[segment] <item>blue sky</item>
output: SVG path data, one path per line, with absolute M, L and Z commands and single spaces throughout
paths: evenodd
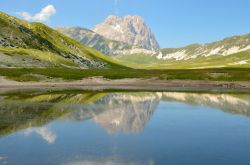
M 53 27 L 62 25 L 67 26 L 78 26 L 90 28 L 101 22 L 109 15 L 116 15 L 120 16 L 131 15 L 141 15 L 154 33 L 161 47 L 179 47 L 194 43 L 204 43 L 219 40 L 225 37 L 240 34 L 250 33 L 250 0 L 168 0 L 0 0 L 0 10 L 9 14 L 17 16 L 21 18 L 20 13 L 26 12 L 26 15 L 30 20 L 39 18 L 44 21 L 50 18 L 50 20 L 44 22 L 49 26 Z M 33 16 L 41 11 L 41 9 L 49 5 L 53 5 L 54 8 L 50 8 L 51 14 L 41 18 L 40 15 Z

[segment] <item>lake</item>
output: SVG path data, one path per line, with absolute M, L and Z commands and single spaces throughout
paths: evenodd
M 250 165 L 250 94 L 218 93 L 167 92 L 103 91 L 42 91 L 28 90 L 22 91 L 1 92 L 0 97 L 0 164 L 13 165 L 135 165 L 197 165 L 204 165 L 208 164 L 219 165 L 223 164 L 230 165 Z

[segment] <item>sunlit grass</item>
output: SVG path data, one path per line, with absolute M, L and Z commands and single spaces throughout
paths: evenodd
M 5 76 L 10 79 L 13 79 L 19 81 L 32 81 L 25 76 L 29 74 L 40 75 L 45 76 L 49 78 L 61 78 L 65 80 L 78 80 L 89 77 L 101 77 L 111 79 L 136 78 L 141 78 L 148 79 L 153 78 L 169 80 L 177 80 L 175 79 L 184 80 L 206 80 L 229 81 L 250 81 L 250 69 L 229 68 L 213 69 L 192 69 L 188 70 L 184 69 L 154 70 L 130 69 L 87 69 L 85 70 L 81 69 L 59 68 L 7 68 L 3 69 L 3 67 L 0 71 L 0 76 Z

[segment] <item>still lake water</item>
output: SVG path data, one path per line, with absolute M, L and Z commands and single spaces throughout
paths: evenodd
M 28 92 L 1 93 L 0 98 L 0 164 L 15 165 L 169 165 L 180 165 L 185 164 L 196 165 L 207 164 L 250 165 L 250 95 L 246 94 L 187 93 L 175 92 L 98 92 L 76 91 L 59 91 L 55 92 L 27 91 Z

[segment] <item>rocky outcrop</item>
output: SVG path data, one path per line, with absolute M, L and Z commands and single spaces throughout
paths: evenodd
M 109 39 L 124 42 L 130 45 L 134 46 L 138 48 L 142 48 L 147 50 L 158 51 L 159 49 L 159 45 L 156 40 L 155 37 L 148 26 L 147 26 L 142 17 L 136 16 L 126 16 L 122 18 L 115 16 L 109 16 L 105 21 L 97 25 L 93 30 L 95 32 Z

